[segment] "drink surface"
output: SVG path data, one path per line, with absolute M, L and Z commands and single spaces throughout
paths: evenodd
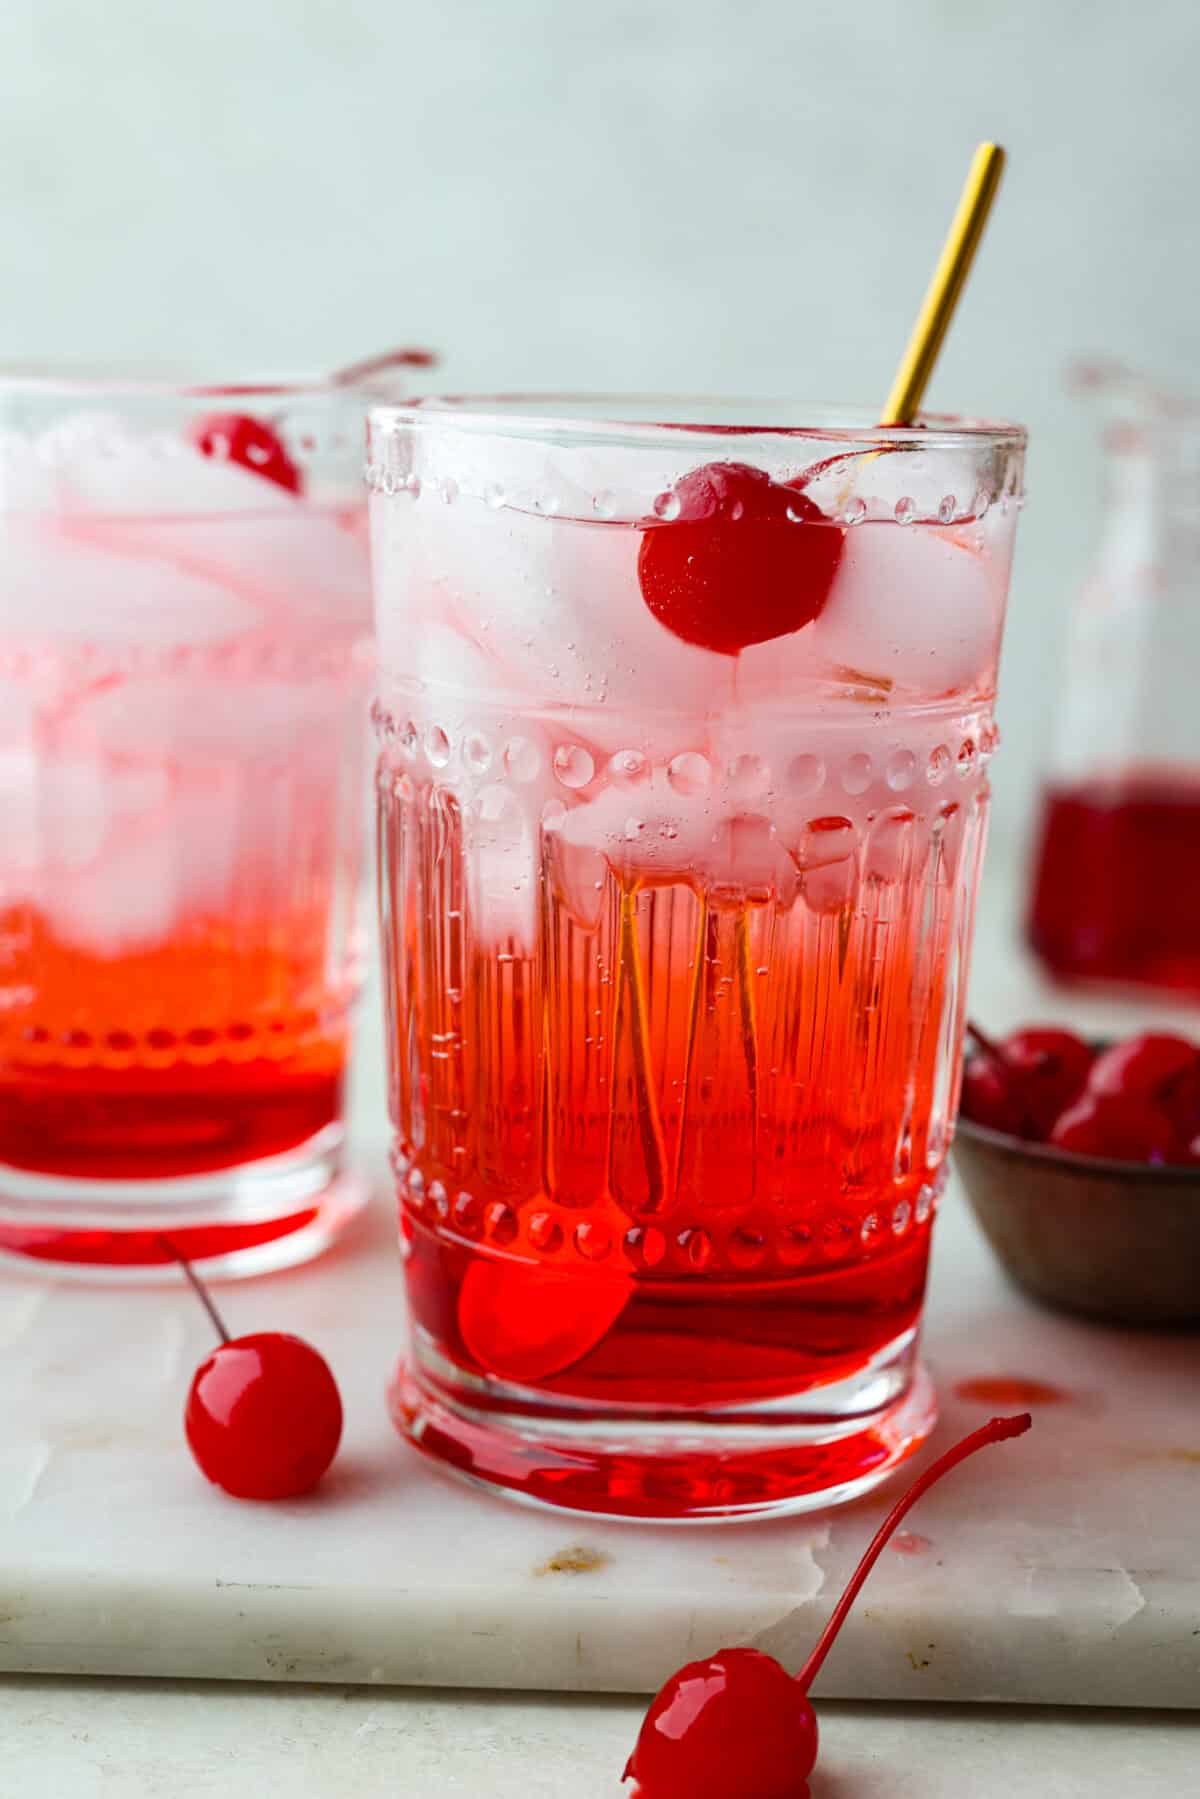
M 134 438 L 117 421 L 90 416 L 3 449 L 5 511 L 0 511 L 0 788 L 7 825 L 0 851 L 0 1162 L 18 1170 L 96 1181 L 157 1180 L 212 1171 L 292 1150 L 338 1118 L 349 1003 L 358 978 L 355 897 L 368 591 L 364 510 L 352 502 L 286 490 L 245 467 L 209 460 L 181 437 Z
M 671 494 L 641 521 L 520 504 L 436 461 L 373 503 L 382 679 L 379 819 L 396 1164 L 421 1379 L 465 1404 L 537 1416 L 724 1417 L 824 1388 L 836 1413 L 845 1382 L 879 1366 L 878 1405 L 913 1341 L 923 1293 L 930 1224 L 954 1110 L 965 969 L 995 736 L 991 712 L 1012 522 L 986 506 L 911 524 L 911 500 L 891 518 L 816 522 L 798 510 L 796 530 L 839 535 L 828 602 L 805 628 L 725 655 L 672 634 L 642 601 L 637 557 L 648 530 L 671 530 Z

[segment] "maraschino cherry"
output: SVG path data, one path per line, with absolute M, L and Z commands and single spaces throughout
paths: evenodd
M 645 521 L 637 566 L 643 600 L 659 622 L 682 640 L 732 657 L 749 646 L 793 633 L 812 622 L 824 608 L 841 558 L 845 536 L 804 491 L 803 479 L 793 485 L 776 483 L 764 470 L 746 464 L 716 462 L 691 471 L 678 482 L 658 518 Z
M 1078 1098 L 1088 1080 L 1093 1061 L 1093 1049 L 1073 1032 L 1053 1027 L 1028 1027 L 1014 1032 L 999 1042 L 992 1039 L 972 1022 L 966 1026 L 978 1049 L 964 1071 L 963 1094 L 964 1110 L 973 1121 L 997 1130 L 1039 1140 L 1047 1138 L 1060 1114 Z
M 711 1658 L 686 1665 L 668 1680 L 650 1706 L 623 1776 L 635 1779 L 637 1799 L 809 1799 L 808 1777 L 818 1757 L 817 1720 L 807 1694 L 865 1579 L 902 1518 L 925 1491 L 965 1458 L 993 1443 L 1022 1434 L 1031 1426 L 1029 1413 L 994 1419 L 950 1449 L 918 1478 L 892 1509 L 864 1554 L 805 1665 L 793 1679 L 775 1658 L 749 1648 L 723 1649 Z
M 259 420 L 243 414 L 208 415 L 193 422 L 189 432 L 189 440 L 206 457 L 235 463 L 295 494 L 302 490 L 302 472 L 289 456 L 281 440 L 271 427 Z
M 341 1439 L 343 1416 L 338 1388 L 328 1364 L 313 1347 L 288 1332 L 263 1332 L 231 1339 L 210 1295 L 186 1259 L 171 1247 L 222 1341 L 194 1373 L 185 1410 L 185 1433 L 195 1461 L 208 1479 L 236 1498 L 270 1500 L 296 1497 L 313 1489 L 330 1465 Z
M 1159 1164 L 1181 1159 L 1182 1149 L 1172 1120 L 1162 1108 L 1140 1094 L 1098 1093 L 1087 1091 L 1060 1115 L 1047 1139 L 1052 1145 L 1072 1153 L 1125 1161 Z

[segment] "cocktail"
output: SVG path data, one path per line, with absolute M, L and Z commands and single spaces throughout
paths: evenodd
M 359 1201 L 342 1168 L 341 1096 L 360 954 L 358 892 L 364 800 L 369 614 L 365 506 L 361 500 L 361 393 L 322 383 L 231 389 L 16 374 L 0 382 L 0 1120 L 0 1249 L 81 1273 L 139 1279 L 186 1253 L 215 1272 L 256 1272 L 313 1254 Z
M 378 803 L 392 1120 L 413 1341 L 393 1393 L 397 1420 L 421 1448 L 463 1471 L 526 1496 L 604 1513 L 675 1517 L 746 1514 L 827 1502 L 867 1488 L 924 1439 L 935 1411 L 916 1353 L 929 1242 L 956 1102 L 966 972 L 995 738 L 992 704 L 1024 450 L 1019 429 L 945 418 L 897 429 L 780 406 L 517 400 L 430 403 L 372 412 L 369 466 L 380 660 Z

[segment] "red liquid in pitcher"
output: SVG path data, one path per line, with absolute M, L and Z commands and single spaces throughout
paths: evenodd
M 1200 780 L 1145 774 L 1118 782 L 1097 782 L 1050 789 L 1044 800 L 1028 932 L 1031 945 L 1048 969 L 1059 978 L 1137 984 L 1183 994 L 1200 994 Z

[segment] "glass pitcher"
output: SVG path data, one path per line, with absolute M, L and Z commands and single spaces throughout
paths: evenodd
M 1041 799 L 1027 929 L 1031 947 L 1056 978 L 1146 987 L 1200 998 L 1200 555 L 1200 408 L 1116 368 L 1079 370 L 1077 383 L 1101 403 L 1107 464 L 1104 527 L 1073 618 L 1047 782 Z

